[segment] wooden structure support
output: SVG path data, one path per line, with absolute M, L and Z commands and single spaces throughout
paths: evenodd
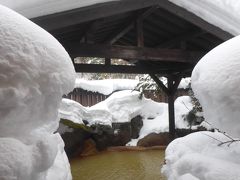
M 164 76 L 170 73 L 174 73 L 175 71 L 174 69 L 162 68 L 157 67 L 159 66 L 152 67 L 144 64 L 134 65 L 118 65 L 100 64 L 74 64 L 75 70 L 76 72 L 87 73 L 118 73 L 137 74 L 146 74 L 153 73 L 160 74 L 163 76 Z
M 148 61 L 167 62 L 174 62 L 185 63 L 196 64 L 197 62 L 205 53 L 197 51 L 186 51 L 178 49 L 160 49 L 140 47 L 128 46 L 114 46 L 110 45 L 84 44 L 79 44 L 81 43 L 69 46 L 65 46 L 71 56 L 73 57 L 71 58 L 80 57 L 89 57 L 112 58 L 116 58 L 128 60 Z
M 175 138 L 175 118 L 174 101 L 174 96 L 177 90 L 179 84 L 181 80 L 182 79 L 180 75 L 179 76 L 175 76 L 169 75 L 167 78 L 167 87 L 163 84 L 155 74 L 149 74 L 156 83 L 165 93 L 168 97 L 168 104 L 169 122 L 169 135 L 172 140 Z

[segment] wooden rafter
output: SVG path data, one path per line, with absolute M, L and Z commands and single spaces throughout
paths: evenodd
M 135 27 L 135 22 L 138 21 L 142 21 L 149 16 L 158 9 L 158 6 L 154 6 L 149 8 L 148 9 L 136 17 L 131 21 L 130 22 L 129 24 L 121 29 L 120 30 L 120 31 L 115 34 L 111 36 L 112 37 L 104 42 L 108 44 L 113 44 L 122 37 L 126 34 L 132 29 Z
M 116 1 L 98 4 L 86 7 L 76 9 L 58 13 L 53 14 L 35 18 L 31 19 L 33 21 L 45 29 L 49 31 L 51 31 L 62 28 L 94 20 L 111 16 L 118 14 L 136 10 L 153 6 L 157 4 L 159 0 L 122 0 L 120 1 Z

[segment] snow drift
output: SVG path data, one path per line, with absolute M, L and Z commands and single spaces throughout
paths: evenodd
M 43 180 L 48 179 L 49 168 L 56 171 L 57 167 L 54 163 L 58 159 L 65 158 L 62 141 L 58 134 L 52 134 L 56 131 L 59 122 L 57 110 L 63 94 L 72 90 L 74 86 L 75 76 L 74 69 L 69 56 L 63 47 L 59 44 L 57 40 L 44 30 L 22 16 L 3 6 L 0 6 L 0 22 L 1 26 L 0 33 L 0 103 L 0 180 Z M 55 175 L 54 179 L 63 180 L 70 179 L 69 162 L 60 164 L 66 169 L 61 173 L 66 173 L 61 177 Z

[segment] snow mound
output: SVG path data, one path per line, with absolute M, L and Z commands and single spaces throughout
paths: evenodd
M 202 106 L 205 119 L 215 127 L 224 132 L 204 132 L 194 133 L 185 137 L 174 140 L 166 149 L 166 164 L 162 169 L 163 172 L 169 180 L 189 179 L 210 180 L 236 180 L 240 179 L 240 174 L 239 170 L 240 166 L 240 145 L 239 140 L 234 142 L 232 137 L 240 137 L 240 129 L 239 118 L 240 114 L 239 110 L 240 106 L 240 92 L 238 86 L 240 82 L 240 36 L 236 37 L 227 41 L 213 49 L 201 59 L 194 69 L 192 75 L 192 87 L 195 94 Z M 225 131 L 229 134 L 224 133 Z
M 174 140 L 167 148 L 165 153 L 166 165 L 162 168 L 162 172 L 167 176 L 168 180 L 180 180 L 178 179 L 191 180 L 236 180 L 240 178 L 240 174 L 239 170 L 240 166 L 240 142 L 234 143 L 229 146 L 226 144 L 219 146 L 220 142 L 225 142 L 230 140 L 228 137 L 221 133 L 217 132 L 197 132 L 184 137 Z
M 57 111 L 62 95 L 72 90 L 74 86 L 75 74 L 74 69 L 69 56 L 63 47 L 59 44 L 57 40 L 44 30 L 22 16 L 7 8 L 0 5 L 0 22 L 1 26 L 0 33 L 0 99 L 1 103 L 0 108 L 0 140 L 1 144 L 0 153 L 0 180 L 8 179 L 31 180 L 45 180 L 48 173 L 48 169 L 55 166 L 54 162 L 57 154 L 64 155 L 63 147 L 59 149 L 58 147 L 57 134 L 53 134 L 57 129 L 59 121 Z M 71 172 L 66 168 L 64 172 L 68 174 Z
M 239 109 L 240 105 L 240 93 L 239 89 L 240 79 L 240 36 L 238 36 L 230 40 L 229 40 L 213 49 L 209 53 L 204 56 L 194 69 L 192 75 L 192 87 L 195 94 L 198 99 L 203 107 L 204 117 L 209 122 L 215 127 L 227 132 L 228 133 L 233 136 L 238 137 L 240 136 L 240 125 L 239 121 L 240 113 Z

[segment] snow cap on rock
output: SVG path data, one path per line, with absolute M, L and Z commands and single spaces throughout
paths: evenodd
M 192 87 L 194 92 L 196 96 L 199 100 L 203 108 L 205 119 L 211 123 L 215 127 L 232 135 L 232 136 L 239 137 L 240 135 L 240 110 L 240 91 L 239 87 L 240 81 L 240 36 L 231 39 L 218 46 L 205 55 L 196 66 L 193 71 L 192 76 Z

